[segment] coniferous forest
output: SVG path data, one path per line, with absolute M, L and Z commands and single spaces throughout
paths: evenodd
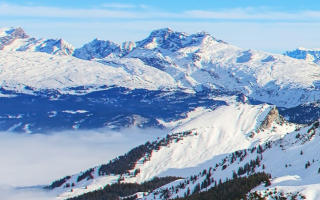
M 160 178 L 156 177 L 151 180 L 145 182 L 141 184 L 133 183 L 118 183 L 110 185 L 105 186 L 103 189 L 87 193 L 83 195 L 76 197 L 68 199 L 69 200 L 117 200 L 121 198 L 119 197 L 127 197 L 135 194 L 138 192 L 149 192 L 154 190 L 162 186 L 178 179 L 180 178 L 178 177 L 162 177 Z M 137 199 L 135 198 L 137 197 L 133 196 L 129 198 L 126 198 L 126 200 Z
M 247 199 L 246 195 L 255 187 L 263 183 L 266 185 L 270 185 L 270 175 L 263 173 L 257 173 L 247 177 L 243 177 L 235 178 L 219 184 L 205 192 L 195 192 L 189 196 L 183 198 L 179 198 L 175 200 L 234 200 Z M 80 196 L 68 199 L 69 200 L 118 200 L 121 198 L 127 200 L 133 200 L 137 199 L 136 192 L 149 192 L 164 185 L 180 178 L 176 177 L 163 177 L 159 178 L 157 177 L 141 184 L 133 183 L 119 183 L 111 185 L 106 186 L 101 190 L 94 191 Z M 129 198 L 122 198 L 127 197 Z
M 270 183 L 270 175 L 269 175 L 265 173 L 257 173 L 246 177 L 241 177 L 232 179 L 225 182 L 221 183 L 205 192 L 198 193 L 198 192 L 186 197 L 175 199 L 178 200 L 238 200 L 242 199 L 246 200 L 247 199 L 246 195 L 254 188 L 264 182 L 267 187 Z

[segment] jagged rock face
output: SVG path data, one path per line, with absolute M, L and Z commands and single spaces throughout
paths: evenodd
M 45 41 L 40 45 L 36 47 L 36 51 L 43 52 L 56 55 L 71 55 L 73 52 L 73 47 L 67 43 L 63 40 L 62 39 L 56 40 L 53 39 L 49 39 Z
M 30 37 L 26 34 L 22 28 L 9 28 L 11 29 L 6 29 L 0 30 L 0 50 L 13 51 L 23 51 L 42 52 L 55 55 L 72 55 L 73 51 L 74 51 L 74 47 L 63 40 L 61 39 L 38 39 L 31 37 Z
M 1 50 L 7 45 L 11 44 L 14 40 L 18 39 L 22 39 L 29 38 L 29 37 L 24 31 L 22 28 L 15 28 L 17 29 L 12 28 L 10 29 L 9 29 L 2 31 L 1 35 L 3 35 L 4 36 L 0 37 L 0 50 Z
M 75 50 L 73 56 L 74 56 L 81 59 L 90 60 L 96 58 L 104 58 L 111 54 L 121 55 L 122 52 L 120 46 L 110 41 L 105 41 L 96 39 L 91 42 L 87 44 L 86 44 L 82 47 Z M 131 46 L 127 47 L 130 48 L 130 47 Z
M 183 44 L 183 42 L 187 37 L 187 35 L 183 33 L 174 32 L 170 29 L 166 28 L 168 29 L 162 29 L 153 31 L 149 36 L 149 37 L 144 40 L 137 42 L 137 46 L 141 48 L 153 49 L 156 48 L 171 49 L 169 50 L 174 51 L 180 48 L 182 48 Z
M 23 29 L 19 27 L 20 28 L 13 29 L 10 31 L 9 32 L 11 33 L 9 33 L 12 37 L 17 38 L 21 38 L 21 39 L 30 37 L 25 33 Z
M 110 41 L 100 40 L 96 39 L 80 48 L 75 50 L 73 55 L 78 58 L 87 60 L 96 59 L 101 59 L 107 57 L 111 54 L 115 56 L 122 57 L 128 55 L 136 49 L 139 51 L 142 50 L 146 50 L 159 51 L 163 53 L 168 52 L 174 52 L 180 49 L 187 47 L 199 45 L 203 43 L 212 41 L 219 42 L 223 43 L 223 41 L 217 40 L 211 36 L 207 33 L 203 32 L 190 35 L 182 32 L 176 32 L 168 28 L 153 31 L 146 39 L 136 42 L 124 42 L 121 46 Z M 140 56 L 143 58 L 143 55 Z
M 281 124 L 283 121 L 283 117 L 281 117 L 277 108 L 275 106 L 268 114 L 265 119 L 262 123 L 260 127 L 260 129 L 267 129 L 271 127 L 274 123 Z
M 166 29 L 161 29 L 153 31 L 147 38 L 141 41 L 137 42 L 137 47 L 149 49 L 164 49 L 173 52 L 185 47 L 197 45 L 201 44 L 203 41 L 209 38 L 218 41 L 207 33 L 203 32 L 195 34 L 189 35 L 185 33 L 181 32 L 176 32 L 168 28 L 164 28 Z

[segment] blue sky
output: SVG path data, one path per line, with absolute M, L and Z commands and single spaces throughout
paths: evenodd
M 111 1 L 101 0 L 32 0 L 28 1 L 16 0 L 0 1 L 0 26 L 19 26 L 24 28 L 28 34 L 36 37 L 63 38 L 77 47 L 95 38 L 115 41 L 119 43 L 128 40 L 136 41 L 144 38 L 154 29 L 169 27 L 177 31 L 182 31 L 190 33 L 205 31 L 220 39 L 241 47 L 269 51 L 278 53 L 301 46 L 309 48 L 320 48 L 320 2 L 312 0 L 255 0 L 226 0 L 222 1 L 212 0 L 139 0 L 115 0 Z
M 207 10 L 222 9 L 240 7 L 271 7 L 274 9 L 278 9 L 286 11 L 291 10 L 295 10 L 308 9 L 312 10 L 319 6 L 319 2 L 312 0 L 280 0 L 255 0 L 257 1 L 249 0 L 223 0 L 225 1 L 217 0 L 152 0 L 116 0 L 112 1 L 100 0 L 54 0 L 35 0 L 31 1 L 11 0 L 8 3 L 23 5 L 53 6 L 57 7 L 72 8 L 98 8 L 106 4 L 130 5 L 130 7 L 133 5 L 145 5 L 156 8 L 165 10 L 180 11 L 196 9 Z

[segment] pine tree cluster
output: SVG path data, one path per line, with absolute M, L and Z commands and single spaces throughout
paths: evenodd
M 68 199 L 69 200 L 117 200 L 121 198 L 119 197 L 129 197 L 124 199 L 127 199 L 125 200 L 135 199 L 137 198 L 133 195 L 139 192 L 150 192 L 162 186 L 178 179 L 181 179 L 178 177 L 160 177 L 162 178 L 155 177 L 155 178 L 149 181 L 145 182 L 141 184 L 133 183 L 118 183 L 110 185 L 105 186 L 103 189 L 90 192 L 80 196 Z
M 127 173 L 134 168 L 138 160 L 139 160 L 145 156 L 147 156 L 144 162 L 145 162 L 150 158 L 153 151 L 158 151 L 162 147 L 167 146 L 172 142 L 177 142 L 181 140 L 186 136 L 191 135 L 192 131 L 188 131 L 186 132 L 171 134 L 169 134 L 164 138 L 158 141 L 151 142 L 153 143 L 148 142 L 133 149 L 124 155 L 120 156 L 117 158 L 111 161 L 107 164 L 101 166 L 99 170 L 99 175 L 121 174 L 125 174 Z
M 205 192 L 200 192 L 202 193 L 197 192 L 189 196 L 183 197 L 185 198 L 179 198 L 175 200 L 234 200 L 247 199 L 247 198 L 246 194 L 251 191 L 254 187 L 256 187 L 262 183 L 264 183 L 267 185 L 271 184 L 270 183 L 270 175 L 269 175 L 265 173 L 258 173 L 245 177 L 235 178 L 222 183 L 219 183 L 214 187 Z
M 100 166 L 99 171 L 99 175 L 102 176 L 114 174 L 120 175 L 127 174 L 125 175 L 135 176 L 140 173 L 140 169 L 137 169 L 132 173 L 129 171 L 134 169 L 138 161 L 141 159 L 143 163 L 149 160 L 151 156 L 153 151 L 157 151 L 166 146 L 170 145 L 170 143 L 176 143 L 184 139 L 184 137 L 192 135 L 196 135 L 198 134 L 191 131 L 187 131 L 179 133 L 169 134 L 165 137 L 159 140 L 155 141 L 151 143 L 147 142 L 144 144 L 134 148 L 127 153 L 112 160 L 108 164 L 104 164 Z M 72 177 L 68 176 L 56 181 L 55 181 L 50 185 L 45 187 L 45 189 L 52 189 L 63 186 L 68 188 L 76 183 L 68 184 L 64 184 Z M 92 173 L 94 172 L 94 168 L 92 168 L 82 173 L 77 178 L 77 182 L 84 180 L 89 180 L 94 178 Z

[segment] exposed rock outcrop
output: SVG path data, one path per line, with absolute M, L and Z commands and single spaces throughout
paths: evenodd
M 261 130 L 270 128 L 274 123 L 282 125 L 281 124 L 285 121 L 284 119 L 279 113 L 278 109 L 275 107 L 273 108 L 272 108 L 264 120 L 261 124 L 260 128 L 259 129 Z

